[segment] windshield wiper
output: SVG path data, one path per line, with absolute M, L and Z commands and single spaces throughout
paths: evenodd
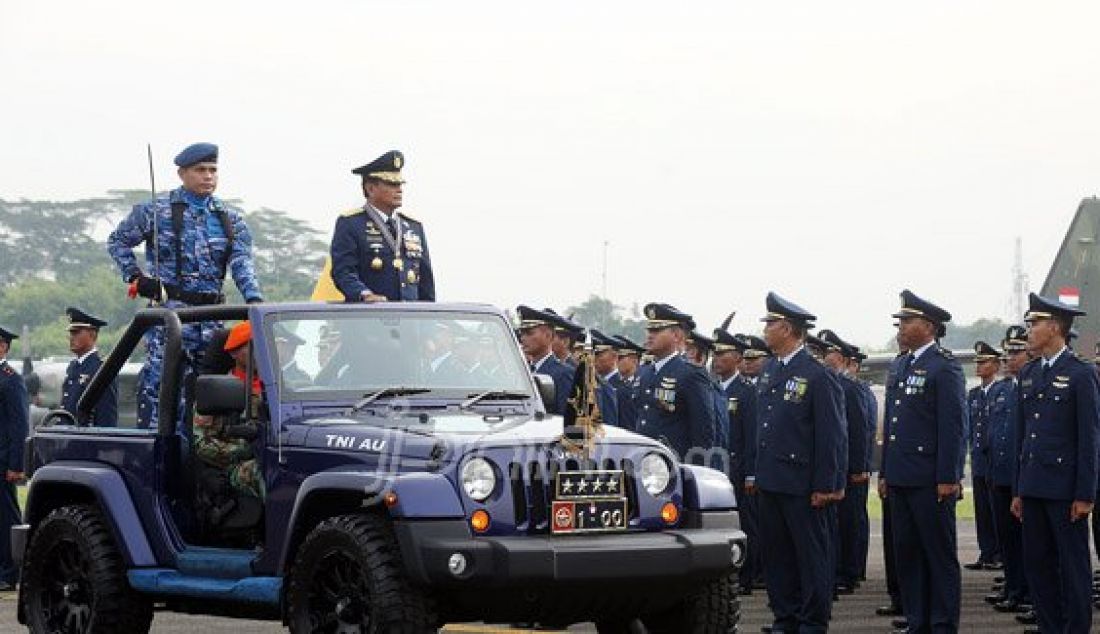
M 462 402 L 459 406 L 460 411 L 469 409 L 474 405 L 483 400 L 501 400 L 510 399 L 527 400 L 532 397 L 525 392 L 504 390 L 489 390 L 474 395 Z
M 379 398 L 396 396 L 400 396 L 425 393 L 432 391 L 427 388 L 397 387 L 387 387 L 366 394 L 349 409 L 345 414 L 347 417 L 353 415 L 361 411 Z

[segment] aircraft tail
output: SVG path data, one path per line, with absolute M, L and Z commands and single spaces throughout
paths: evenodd
M 335 285 L 332 276 L 332 263 L 330 257 L 326 257 L 325 263 L 320 273 L 316 284 L 311 296 L 310 300 L 317 302 L 340 302 L 344 301 L 344 296 Z

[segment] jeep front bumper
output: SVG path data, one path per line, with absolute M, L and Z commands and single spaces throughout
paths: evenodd
M 745 534 L 737 529 L 736 512 L 710 512 L 696 515 L 698 528 L 678 528 L 655 532 L 635 532 L 565 536 L 540 535 L 492 536 L 473 536 L 465 520 L 441 520 L 397 521 L 394 526 L 407 572 L 415 582 L 432 585 L 453 583 L 495 585 L 512 584 L 516 582 L 594 581 L 629 579 L 716 577 L 741 565 L 745 554 Z M 456 553 L 464 559 L 463 571 L 455 573 L 451 561 Z

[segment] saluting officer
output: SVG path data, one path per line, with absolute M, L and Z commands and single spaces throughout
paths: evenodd
M 332 280 L 348 302 L 407 301 L 436 301 L 435 284 L 424 228 L 420 221 L 396 210 L 401 207 L 404 181 L 401 171 L 405 163 L 402 153 L 395 150 L 351 171 L 362 177 L 362 190 L 367 202 L 363 206 L 351 209 L 337 219 L 330 251 L 332 262 Z
M 897 572 L 909 632 L 958 631 L 960 609 L 961 573 L 957 555 L 956 504 L 961 488 L 965 422 L 965 385 L 961 366 L 949 351 L 938 346 L 935 339 L 952 317 L 947 311 L 905 289 L 901 294 L 901 309 L 892 316 L 897 320 L 899 347 L 911 351 L 903 356 L 897 377 L 897 390 L 892 392 L 893 404 L 883 451 L 884 480 L 890 502 Z
M 105 427 L 118 425 L 117 406 L 117 380 L 113 381 L 108 390 L 104 391 L 89 415 L 78 415 L 77 405 L 88 383 L 103 363 L 96 347 L 99 330 L 108 323 L 75 307 L 68 307 L 66 312 L 70 322 L 68 329 L 70 351 L 77 357 L 68 365 L 62 388 L 61 407 L 76 416 L 82 424 Z
M 755 445 L 757 430 L 756 393 L 755 386 L 739 372 L 745 342 L 720 327 L 714 331 L 714 354 L 712 365 L 725 399 L 725 407 L 729 420 L 729 436 L 727 442 L 730 460 L 728 474 L 736 495 L 741 527 L 746 533 L 748 550 L 744 564 L 739 572 L 739 592 L 744 595 L 751 594 L 754 580 L 762 573 L 760 569 L 758 521 L 755 496 L 746 495 L 745 488 L 747 448 Z
M 214 194 L 218 183 L 218 146 L 210 143 L 196 143 L 185 148 L 174 159 L 182 186 L 163 197 L 137 205 L 107 238 L 108 250 L 130 287 L 130 297 L 141 296 L 170 308 L 224 303 L 223 282 L 228 271 L 247 303 L 261 302 L 262 296 L 252 257 L 252 237 L 243 217 Z M 139 376 L 138 427 L 149 427 L 156 420 L 164 341 L 163 327 L 153 327 L 146 335 L 146 358 Z M 183 325 L 182 343 L 186 356 L 185 372 L 194 372 L 215 331 L 223 327 L 219 320 Z M 148 274 L 140 268 L 133 248 L 144 242 Z
M 13 560 L 10 537 L 12 527 L 20 522 L 20 513 L 15 486 L 23 477 L 23 461 L 24 443 L 27 437 L 29 408 L 26 388 L 23 379 L 6 360 L 12 340 L 18 336 L 0 326 L 0 592 L 14 589 L 18 576 L 18 570 Z
M 992 515 L 999 540 L 1004 568 L 1004 581 L 1002 591 L 989 594 L 986 598 L 998 612 L 1023 612 L 1025 604 L 1031 604 L 1023 562 L 1022 528 L 1012 515 L 1011 508 L 1013 480 L 1017 453 L 1015 449 L 1016 427 L 1016 410 L 1018 390 L 1017 375 L 1029 359 L 1027 353 L 1027 330 L 1021 326 L 1015 325 L 1008 328 L 1002 344 L 1005 357 L 1005 377 L 1001 382 L 1002 388 L 989 405 L 988 425 L 987 430 L 989 442 Z
M 836 590 L 838 594 L 851 594 L 859 586 L 861 573 L 861 546 L 869 536 L 869 519 L 867 515 L 867 492 L 870 475 L 871 446 L 874 429 L 873 418 L 869 420 L 866 396 L 860 382 L 848 373 L 849 361 L 854 355 L 853 347 L 831 330 L 821 330 L 817 336 L 825 345 L 824 364 L 836 372 L 843 391 L 847 424 L 847 467 L 844 480 L 844 495 L 838 508 L 837 576 Z
M 667 304 L 651 303 L 645 306 L 647 336 L 646 349 L 654 356 L 654 362 L 639 369 L 639 386 L 637 395 L 638 415 L 637 432 L 652 438 L 662 440 L 684 461 L 696 464 L 707 464 L 704 454 L 709 453 L 716 444 L 717 418 L 711 382 L 704 369 L 688 363 L 682 353 L 687 334 L 694 323 L 692 317 Z
M 976 373 L 982 383 L 970 389 L 967 395 L 970 427 L 969 434 L 971 465 L 971 478 L 974 497 L 976 530 L 979 549 L 979 560 L 964 565 L 966 569 L 975 570 L 986 569 L 993 570 L 1001 568 L 1001 547 L 993 518 L 992 495 L 989 482 L 990 462 L 990 408 L 1001 394 L 1004 386 L 997 378 L 1000 368 L 1000 353 L 985 341 L 979 341 L 974 344 Z
M 551 347 L 557 316 L 521 304 L 516 310 L 519 318 L 520 344 L 525 355 L 530 361 L 530 369 L 533 374 L 542 374 L 550 376 L 555 386 L 555 399 L 553 403 L 545 403 L 548 412 L 552 414 L 564 415 L 566 405 L 573 385 L 574 369 L 564 364 L 553 355 Z
M 1041 632 L 1089 632 L 1092 620 L 1091 579 L 1087 518 L 1093 507 L 1097 487 L 1100 416 L 1097 399 L 1097 374 L 1093 367 L 1068 351 L 1066 342 L 1074 317 L 1086 314 L 1077 308 L 1031 293 L 1025 322 L 1029 324 L 1028 347 L 1037 357 L 1022 368 L 1019 377 L 1015 433 L 1020 456 L 1011 511 L 1022 521 L 1024 553 L 1028 582 Z
M 765 574 L 770 605 L 774 615 L 773 632 L 826 632 L 830 618 L 834 571 L 828 506 L 833 500 L 842 473 L 840 445 L 845 441 L 843 394 L 836 376 L 809 355 L 803 342 L 816 316 L 774 293 L 767 294 L 764 338 L 775 357 L 766 364 L 757 386 L 759 423 L 755 473 Z

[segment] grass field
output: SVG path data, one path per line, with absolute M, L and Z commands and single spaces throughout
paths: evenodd
M 969 488 L 964 489 L 964 499 L 958 503 L 956 511 L 958 519 L 963 519 L 972 520 L 974 517 L 973 497 Z M 881 519 L 882 514 L 881 501 L 875 492 L 874 486 L 872 487 L 868 499 L 868 510 L 870 518 L 874 520 Z M 26 496 L 26 486 L 18 486 L 17 489 L 20 506 L 24 507 Z

